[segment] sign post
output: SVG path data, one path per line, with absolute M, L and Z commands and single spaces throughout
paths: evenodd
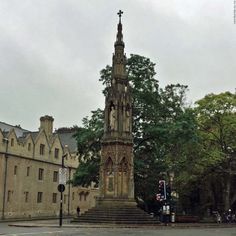
M 67 170 L 66 168 L 59 168 L 59 184 L 61 184 L 65 185 L 66 184 Z
M 60 215 L 59 224 L 60 228 L 62 226 L 63 210 L 63 192 L 65 191 L 65 187 L 66 181 L 67 170 L 64 166 L 64 157 L 68 156 L 66 155 L 68 154 L 64 154 L 62 157 L 61 169 L 60 167 L 59 170 L 59 181 L 58 190 L 60 193 Z

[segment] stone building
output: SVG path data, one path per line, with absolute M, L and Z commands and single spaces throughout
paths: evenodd
M 13 126 L 0 121 L 0 215 L 0 219 L 13 218 L 28 218 L 50 216 L 59 216 L 60 194 L 57 189 L 59 181 L 59 169 L 61 166 L 63 155 L 67 154 L 64 158 L 65 165 L 67 169 L 67 180 L 72 179 L 78 164 L 76 140 L 72 137 L 75 131 L 68 129 L 63 129 L 53 132 L 53 123 L 54 119 L 50 116 L 45 116 L 40 118 L 40 126 L 39 131 L 33 132 L 23 129 L 18 126 Z M 82 213 L 94 205 L 98 190 L 93 188 L 74 187 L 67 183 L 63 198 L 63 211 L 65 215 L 75 214 L 77 206 L 79 205 Z

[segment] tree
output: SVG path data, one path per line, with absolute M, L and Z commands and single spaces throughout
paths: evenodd
M 83 127 L 79 127 L 75 135 L 76 140 L 77 142 L 79 162 L 80 163 L 73 178 L 73 185 L 89 186 L 92 182 L 98 185 L 98 180 L 99 168 L 100 158 L 101 140 L 103 132 L 104 122 L 104 115 L 102 109 L 97 109 L 96 111 L 92 111 L 92 115 L 90 119 L 86 116 L 83 120 Z
M 181 159 L 177 163 L 181 170 L 175 179 L 175 184 L 177 187 L 180 198 L 179 200 L 183 208 L 187 209 L 191 209 L 191 213 L 204 213 L 208 209 L 225 211 L 236 204 L 236 193 L 234 189 L 236 178 L 236 158 L 235 154 L 236 136 L 236 102 L 235 94 L 225 92 L 217 95 L 213 94 L 208 95 L 196 102 L 196 106 L 194 110 L 197 127 L 196 137 L 196 141 L 190 145 L 191 151 L 186 156 L 182 155 Z
M 231 207 L 232 203 L 236 201 L 235 181 L 236 171 L 235 167 L 236 155 L 236 95 L 229 92 L 225 92 L 217 95 L 213 94 L 209 94 L 202 99 L 196 102 L 196 113 L 198 121 L 199 131 L 199 136 L 200 134 L 203 153 L 201 160 L 202 170 L 204 177 L 205 184 L 209 187 L 211 195 L 210 198 L 211 198 L 215 208 L 220 208 L 221 204 L 224 209 L 221 210 L 227 210 Z

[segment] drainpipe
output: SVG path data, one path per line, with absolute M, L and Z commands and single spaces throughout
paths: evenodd
M 70 214 L 70 208 L 71 194 L 71 182 L 70 184 L 71 180 L 71 167 L 67 167 L 69 168 L 69 179 L 68 194 L 68 217 Z
M 8 154 L 7 156 L 8 150 L 8 146 L 9 140 L 7 138 L 3 138 L 3 142 L 7 143 L 6 144 L 5 158 L 4 179 L 3 194 L 3 199 L 2 214 L 2 220 L 6 219 L 5 218 L 5 207 L 6 191 L 7 175 L 8 159 Z

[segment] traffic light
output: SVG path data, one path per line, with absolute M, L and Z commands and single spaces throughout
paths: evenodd
M 158 191 L 160 195 L 160 201 L 165 200 L 166 200 L 166 185 L 165 180 L 160 180 L 159 183 L 159 190 Z
M 166 198 L 167 200 L 171 200 L 171 189 L 169 185 L 166 185 Z

